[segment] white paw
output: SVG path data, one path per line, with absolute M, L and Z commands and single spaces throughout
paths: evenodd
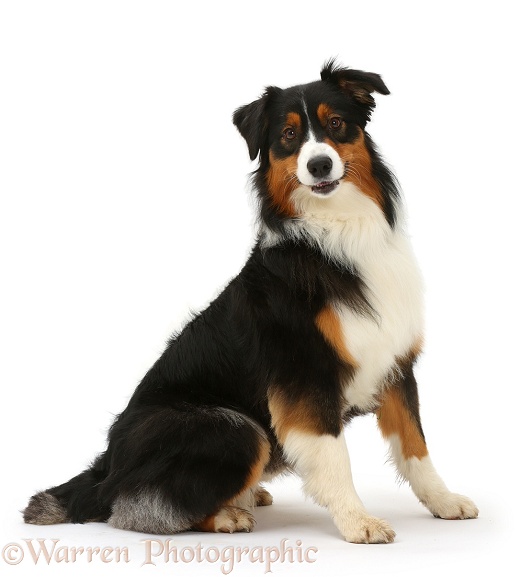
M 271 494 L 264 488 L 259 486 L 254 493 L 255 506 L 270 506 L 273 502 L 273 498 Z
M 255 521 L 251 513 L 245 509 L 232 506 L 225 506 L 216 515 L 214 519 L 214 532 L 221 532 L 230 533 L 237 532 L 252 532 L 255 522 Z
M 350 524 L 349 522 L 350 527 L 342 529 L 342 534 L 348 542 L 364 544 L 377 543 L 392 543 L 395 537 L 395 533 L 391 527 L 386 521 L 370 516 L 355 517 Z
M 449 492 L 435 498 L 428 500 L 424 503 L 434 516 L 439 518 L 451 520 L 466 519 L 476 518 L 479 511 L 475 504 L 468 498 L 459 494 Z

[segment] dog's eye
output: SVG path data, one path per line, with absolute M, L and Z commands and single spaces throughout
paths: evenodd
M 294 129 L 290 127 L 288 128 L 286 128 L 283 132 L 283 138 L 289 141 L 292 140 L 294 140 L 296 137 L 296 133 Z
M 328 123 L 329 127 L 333 130 L 337 130 L 342 127 L 342 122 L 343 122 L 341 118 L 337 116 L 336 116 L 329 118 Z

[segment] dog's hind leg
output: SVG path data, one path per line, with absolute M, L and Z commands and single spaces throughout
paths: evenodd
M 233 410 L 219 407 L 200 407 L 187 405 L 182 407 L 144 407 L 144 415 L 136 415 L 134 423 L 121 422 L 111 431 L 110 444 L 113 454 L 110 474 L 101 486 L 101 492 L 111 503 L 112 513 L 108 523 L 113 527 L 157 534 L 171 534 L 190 529 L 231 532 L 252 530 L 254 522 L 251 512 L 254 501 L 254 491 L 269 459 L 270 447 L 265 431 L 252 419 Z
M 192 527 L 196 530 L 211 532 L 249 532 L 253 530 L 255 523 L 251 510 L 256 506 L 268 505 L 272 503 L 272 497 L 265 489 L 257 484 L 269 459 L 270 453 L 270 444 L 261 440 L 256 460 L 250 468 L 244 484 L 242 490 L 215 513 L 206 517 Z
M 437 517 L 448 519 L 458 519 L 477 518 L 478 510 L 474 503 L 467 497 L 450 492 L 436 471 L 429 456 L 420 420 L 417 386 L 413 372 L 413 364 L 411 360 L 406 360 L 401 367 L 401 375 L 392 382 L 384 394 L 377 414 L 379 426 L 384 437 L 389 440 L 393 460 L 400 476 L 409 482 L 413 491 L 420 501 Z
M 215 514 L 207 517 L 193 527 L 194 530 L 213 532 L 227 532 L 231 533 L 240 531 L 249 532 L 253 529 L 255 522 L 251 512 L 252 508 L 256 506 L 267 506 L 272 504 L 273 499 L 270 493 L 262 487 L 258 486 L 247 488 L 243 493 L 232 500 Z
M 256 506 L 267 506 L 273 504 L 273 499 L 271 495 L 264 487 L 257 485 L 253 487 L 246 482 L 246 489 L 240 494 L 223 507 L 215 514 L 207 517 L 193 527 L 194 530 L 213 532 L 227 532 L 231 533 L 240 531 L 249 532 L 253 529 L 255 522 L 253 517 L 250 511 Z M 258 471 L 267 461 L 265 449 L 263 454 L 254 468 Z

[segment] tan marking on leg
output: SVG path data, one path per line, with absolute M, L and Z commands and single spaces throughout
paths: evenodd
M 322 429 L 316 410 L 311 404 L 303 399 L 292 400 L 287 398 L 284 392 L 277 389 L 273 389 L 268 392 L 268 405 L 272 419 L 272 425 L 279 440 L 283 445 L 287 435 L 290 431 L 295 429 L 300 431 L 318 435 L 326 434 L 326 431 Z
M 259 446 L 257 459 L 251 466 L 242 490 L 234 497 L 227 501 L 218 512 L 213 515 L 208 516 L 193 526 L 193 530 L 209 532 L 219 532 L 250 531 L 254 523 L 253 518 L 246 508 L 254 505 L 255 497 L 255 488 L 258 484 L 262 476 L 270 456 L 270 443 L 264 438 L 259 438 Z M 236 528 L 238 525 L 238 519 L 243 518 L 247 515 L 252 518 L 250 522 L 243 522 L 242 529 Z M 220 528 L 220 526 L 232 527 L 232 530 Z M 228 519 L 233 519 L 229 524 Z M 239 513 L 244 510 L 246 513 Z
M 424 440 L 404 403 L 401 393 L 397 387 L 392 386 L 384 392 L 381 405 L 377 412 L 378 423 L 383 436 L 387 438 L 394 434 L 398 435 L 401 441 L 401 448 L 403 456 L 406 459 L 413 457 L 420 459 L 429 454 Z
M 259 451 L 257 461 L 252 465 L 243 488 L 237 496 L 241 495 L 246 491 L 250 490 L 258 484 L 262 476 L 270 457 L 270 443 L 265 439 L 260 439 Z
M 216 515 L 212 515 L 207 517 L 198 523 L 195 524 L 191 529 L 197 531 L 210 532 L 215 532 L 215 519 Z
M 315 321 L 318 328 L 325 338 L 334 349 L 340 359 L 354 367 L 358 366 L 354 358 L 353 358 L 346 345 L 344 336 L 339 318 L 337 314 L 331 306 L 326 306 L 317 314 Z

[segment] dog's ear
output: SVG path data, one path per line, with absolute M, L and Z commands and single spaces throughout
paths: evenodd
M 322 81 L 335 85 L 343 92 L 355 100 L 357 104 L 364 108 L 366 113 L 366 120 L 369 121 L 371 113 L 375 106 L 375 101 L 372 95 L 373 91 L 385 95 L 391 94 L 379 74 L 344 68 L 336 64 L 333 58 L 326 63 L 321 71 L 321 77 Z
M 272 95 L 281 89 L 274 87 L 268 87 L 259 99 L 247 105 L 239 107 L 233 114 L 233 122 L 246 141 L 249 151 L 250 159 L 254 160 L 257 156 L 267 136 L 268 121 L 267 114 L 267 105 Z

